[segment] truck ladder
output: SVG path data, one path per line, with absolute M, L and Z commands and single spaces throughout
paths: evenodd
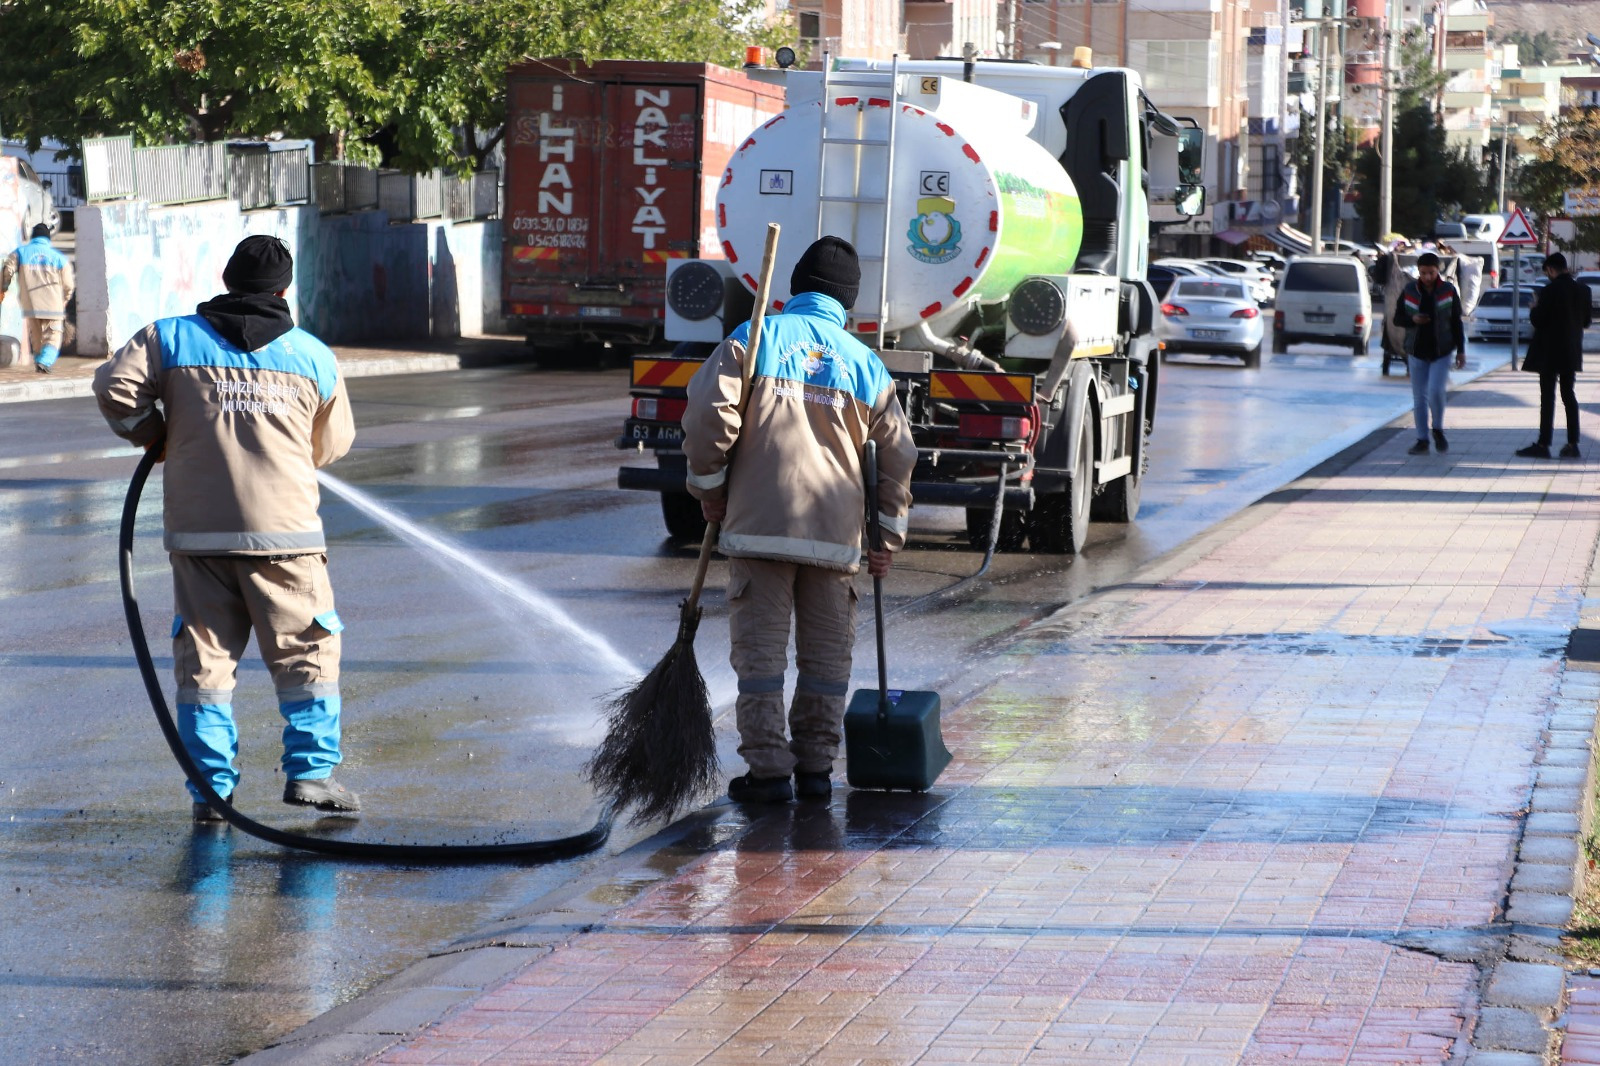
M 891 234 L 893 173 L 898 104 L 899 54 L 894 54 L 889 74 L 878 71 L 832 71 L 831 56 L 824 54 L 821 132 L 818 169 L 819 208 L 817 218 L 816 238 L 828 232 L 847 237 L 856 248 L 862 264 L 876 264 L 878 284 L 876 306 L 877 348 L 883 348 L 887 310 L 887 263 Z M 857 101 L 847 119 L 844 109 L 834 110 L 834 91 L 845 87 L 879 91 L 889 101 L 886 137 L 866 137 L 871 110 L 865 98 Z M 870 151 L 882 159 L 883 188 L 867 192 L 862 189 L 864 160 Z M 829 194 L 827 182 L 830 161 L 848 168 L 848 194 Z M 882 207 L 882 225 L 880 234 L 862 233 L 861 206 Z M 847 225 L 829 228 L 834 205 L 843 205 L 849 211 Z M 863 238 L 875 238 L 876 254 L 862 254 Z M 841 149 L 849 153 L 843 158 L 837 158 Z M 851 320 L 859 320 L 859 314 L 851 314 Z

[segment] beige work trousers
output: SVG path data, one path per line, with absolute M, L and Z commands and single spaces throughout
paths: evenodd
M 728 599 L 731 639 L 730 662 L 739 679 L 736 719 L 741 740 L 739 752 L 756 778 L 788 777 L 796 770 L 830 773 L 839 749 L 851 670 L 857 607 L 853 574 L 803 564 L 760 559 L 732 558 L 729 567 Z M 794 624 L 798 679 L 785 730 L 784 688 L 791 618 Z
M 54 347 L 59 351 L 63 344 L 65 319 L 44 317 L 25 316 L 25 322 L 28 333 L 30 349 L 36 356 L 45 346 Z
M 274 560 L 263 556 L 197 556 L 174 554 L 170 556 L 174 576 L 175 608 L 180 620 L 172 636 L 179 703 L 228 704 L 236 682 L 237 666 L 253 630 L 281 702 L 337 695 L 341 644 L 337 621 L 325 554 L 308 554 Z

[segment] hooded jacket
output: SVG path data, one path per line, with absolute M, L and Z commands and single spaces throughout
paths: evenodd
M 0 264 L 0 293 L 8 292 L 14 279 L 18 278 L 22 311 L 25 316 L 40 318 L 64 318 L 74 287 L 72 267 L 64 255 L 53 247 L 48 237 L 40 236 L 30 240 L 5 257 Z
M 197 555 L 279 555 L 325 551 L 315 470 L 344 456 L 353 442 L 354 426 L 345 386 L 332 351 L 310 334 L 293 326 L 285 303 L 275 296 L 229 296 L 201 305 L 200 314 L 159 320 L 144 328 L 95 372 L 94 391 L 101 411 L 116 434 L 143 447 L 165 435 L 165 546 L 170 553 Z M 252 351 L 241 346 L 245 337 L 261 345 Z
M 909 483 L 918 454 L 892 378 L 876 354 L 844 330 L 844 306 L 831 297 L 808 291 L 791 297 L 781 314 L 764 317 L 747 409 L 740 415 L 741 373 L 750 327 L 744 322 L 710 355 L 688 384 L 688 406 L 683 419 L 690 494 L 703 500 L 727 495 L 728 505 L 719 547 L 728 556 L 789 561 L 852 573 L 860 568 L 865 511 L 862 460 L 867 439 L 877 441 L 880 515 L 885 547 L 893 552 L 904 545 L 910 506 Z

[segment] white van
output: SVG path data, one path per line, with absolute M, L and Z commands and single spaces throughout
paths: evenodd
M 1348 346 L 1357 357 L 1366 353 L 1373 329 L 1373 315 L 1370 291 L 1364 265 L 1359 259 L 1348 256 L 1295 256 L 1289 260 L 1279 281 L 1274 315 L 1273 352 L 1284 353 L 1290 344 L 1302 342 L 1326 343 Z

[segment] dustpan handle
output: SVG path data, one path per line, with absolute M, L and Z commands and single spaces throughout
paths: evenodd
M 881 521 L 878 499 L 878 474 L 876 441 L 868 440 L 865 445 L 865 474 L 870 546 L 875 552 L 883 549 Z M 882 578 L 873 576 L 876 645 L 879 685 L 878 719 L 880 723 L 886 721 L 890 706 L 888 695 L 882 588 Z

